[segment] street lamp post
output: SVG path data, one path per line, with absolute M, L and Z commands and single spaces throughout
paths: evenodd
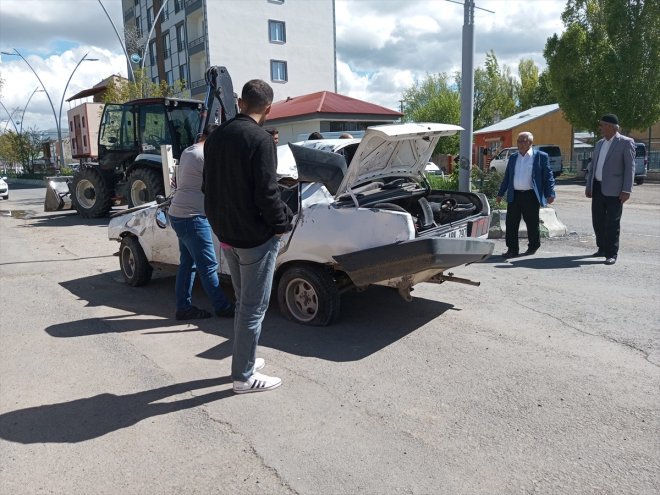
M 11 122 L 17 134 L 18 134 L 18 129 L 14 121 L 13 120 L 13 115 L 15 111 L 10 113 L 8 110 L 0 100 L 0 104 L 7 114 L 9 118 L 5 126 L 5 131 L 9 123 L 10 122 Z
M 117 36 L 121 46 L 126 58 L 129 72 L 129 80 L 135 81 L 135 78 L 132 66 L 131 60 L 127 52 L 126 47 L 112 19 L 106 9 L 101 0 L 98 0 L 98 4 L 99 3 L 111 24 Z
M 73 70 L 64 89 L 60 106 L 59 119 L 54 106 L 52 100 L 41 79 L 37 73 L 27 60 L 18 50 L 14 48 L 14 52 L 0 52 L 5 55 L 18 56 L 26 63 L 38 80 L 49 101 L 56 124 L 58 140 L 58 152 L 63 164 L 64 162 L 64 154 L 61 129 L 61 111 L 64 98 L 68 85 L 76 70 L 83 61 L 95 61 L 99 59 L 88 59 L 86 54 L 82 57 Z
M 24 121 L 24 116 L 27 108 L 32 98 L 36 92 L 43 92 L 43 89 L 39 89 L 39 87 L 36 87 L 28 99 L 26 104 L 22 112 L 21 120 L 20 125 L 20 130 L 19 134 L 23 135 L 22 134 L 23 125 Z

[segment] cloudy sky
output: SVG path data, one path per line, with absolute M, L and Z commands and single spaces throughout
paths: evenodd
M 398 110 L 402 92 L 428 73 L 446 72 L 451 74 L 460 69 L 463 16 L 463 6 L 446 0 L 336 0 L 338 89 L 340 93 Z M 0 0 L 0 50 L 7 53 L 16 49 L 27 59 L 43 81 L 57 114 L 65 84 L 79 60 L 86 54 L 100 61 L 82 63 L 72 78 L 65 96 L 69 97 L 112 73 L 126 74 L 126 63 L 119 41 L 98 0 Z M 561 14 L 566 0 L 475 0 L 478 8 L 475 12 L 475 67 L 483 64 L 486 52 L 493 49 L 501 64 L 509 65 L 515 74 L 520 58 L 531 58 L 542 68 L 546 66 L 542 54 L 547 37 L 562 31 Z M 27 105 L 34 90 L 40 87 L 39 81 L 19 57 L 0 55 L 0 76 L 4 81 L 0 100 L 10 113 L 17 109 L 13 121 L 19 121 L 26 104 L 24 127 L 54 128 L 55 118 L 45 92 L 37 91 Z M 101 0 L 120 33 L 123 27 L 120 0 Z M 0 132 L 8 123 L 7 113 L 0 106 Z M 64 102 L 62 113 L 66 119 L 68 103 Z

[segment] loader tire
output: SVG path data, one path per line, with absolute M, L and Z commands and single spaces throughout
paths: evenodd
M 137 238 L 131 235 L 128 235 L 121 240 L 119 252 L 120 269 L 125 282 L 129 285 L 135 287 L 146 285 L 151 280 L 152 272 L 152 268 Z
M 165 195 L 162 174 L 155 169 L 141 167 L 134 170 L 128 177 L 128 207 L 132 208 L 155 200 L 157 195 Z
M 99 171 L 93 168 L 85 167 L 75 173 L 72 184 L 71 195 L 71 199 L 74 207 L 83 218 L 97 218 L 106 216 L 110 210 L 112 205 L 111 194 L 110 188 Z

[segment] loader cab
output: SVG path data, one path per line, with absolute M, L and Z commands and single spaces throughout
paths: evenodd
M 157 155 L 156 162 L 160 159 L 161 145 L 171 145 L 174 158 L 178 159 L 184 149 L 194 144 L 201 120 L 202 103 L 195 100 L 184 100 L 165 98 L 151 98 L 120 104 L 109 104 L 105 107 L 99 131 L 99 160 L 102 170 L 118 170 L 127 168 L 140 155 Z

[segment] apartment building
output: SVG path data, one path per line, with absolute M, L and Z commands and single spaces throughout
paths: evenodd
M 205 74 L 208 67 L 215 65 L 227 67 L 232 78 L 235 92 L 239 93 L 245 81 L 256 78 L 265 80 L 273 87 L 276 101 L 318 91 L 336 91 L 335 22 L 335 0 L 122 0 L 126 42 L 131 58 L 139 61 L 134 68 L 143 66 L 153 82 L 167 81 L 170 85 L 179 80 L 186 82 L 183 97 L 203 99 L 206 91 Z

